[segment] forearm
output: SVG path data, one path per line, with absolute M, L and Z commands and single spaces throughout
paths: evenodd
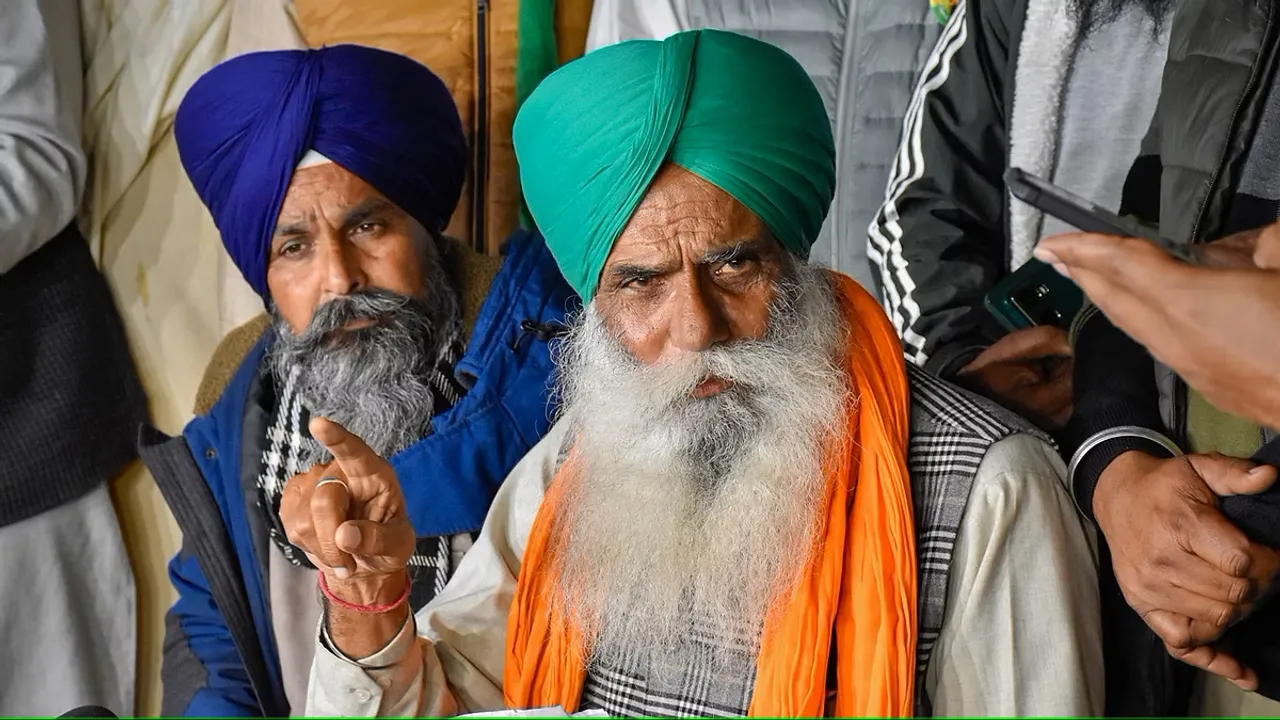
M 409 616 L 388 645 L 372 655 L 359 659 L 344 656 L 334 645 L 322 626 L 316 648 L 309 685 L 306 713 L 308 717 L 326 716 L 345 717 L 379 717 L 450 716 L 459 713 L 459 705 L 445 678 L 443 667 L 432 643 L 417 635 L 415 619 Z
M 79 47 L 78 8 L 74 0 L 10 0 L 0 4 L 0 64 L 5 76 L 0 85 L 0 276 L 58 234 L 73 219 L 86 183 L 87 165 L 80 138 L 82 73 Z
M 1160 395 L 1156 382 L 1154 361 L 1148 352 L 1112 324 L 1104 315 L 1091 309 L 1086 320 L 1078 325 L 1073 340 L 1075 355 L 1073 383 L 1074 411 L 1060 437 L 1064 456 L 1072 458 L 1084 444 L 1104 431 L 1128 427 L 1141 428 L 1151 434 L 1167 434 L 1160 412 Z M 1095 491 L 1102 473 L 1116 458 L 1130 451 L 1139 451 L 1158 457 L 1170 457 L 1171 451 L 1159 442 L 1135 432 L 1096 444 L 1080 455 L 1070 481 L 1075 500 L 1081 512 L 1092 520 L 1094 516 Z
M 901 337 L 907 359 L 937 374 L 948 377 L 1005 333 L 983 307 L 984 295 L 1007 270 L 1008 245 L 1004 215 L 1005 191 L 1002 177 L 1007 161 L 1004 102 L 1009 36 L 1008 19 L 1017 15 L 1012 2 L 993 0 L 960 5 L 934 50 L 904 122 L 903 135 L 883 203 L 868 231 L 868 258 L 877 267 L 883 302 Z

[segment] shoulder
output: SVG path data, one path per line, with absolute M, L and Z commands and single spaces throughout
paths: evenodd
M 569 436 L 567 423 L 562 420 L 556 423 L 540 441 L 516 464 L 498 491 L 482 532 L 485 541 L 505 545 L 501 550 L 509 567 L 518 568 L 535 520 L 550 485 L 562 461 L 563 451 Z
M 492 284 L 502 268 L 503 258 L 480 254 L 463 242 L 455 239 L 449 239 L 450 247 L 458 283 L 463 325 L 469 335 L 476 322 L 483 304 Z
M 988 443 L 994 443 L 1014 433 L 1026 433 L 1049 441 L 1046 436 L 1025 419 L 993 402 L 962 389 L 952 383 L 942 380 L 909 362 L 907 368 L 911 400 L 911 425 L 913 441 L 917 434 L 928 436 L 942 434 Z
M 194 411 L 196 416 L 204 415 L 212 410 L 252 349 L 259 341 L 270 325 L 269 316 L 264 313 L 229 332 L 218 345 L 205 370 L 195 398 Z
M 928 486 L 933 478 L 968 476 L 969 498 L 991 493 L 1012 501 L 1017 493 L 1065 490 L 1065 466 L 1052 440 L 1028 421 L 998 405 L 909 365 L 912 404 L 910 462 L 917 484 Z M 926 492 L 922 494 L 927 502 L 932 495 Z

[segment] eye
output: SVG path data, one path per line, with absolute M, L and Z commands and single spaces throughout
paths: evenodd
M 303 243 L 299 240 L 286 240 L 280 247 L 277 254 L 282 257 L 289 257 L 295 255 L 303 249 Z
M 356 226 L 353 230 L 353 234 L 370 234 L 378 232 L 383 228 L 383 223 L 376 221 L 365 221 Z
M 620 285 L 620 288 L 625 289 L 629 288 L 640 289 L 644 288 L 651 284 L 653 278 L 650 276 L 635 276 L 624 280 Z
M 738 274 L 748 270 L 754 265 L 755 261 L 752 257 L 740 256 L 724 260 L 716 270 L 716 274 L 722 276 L 730 276 Z

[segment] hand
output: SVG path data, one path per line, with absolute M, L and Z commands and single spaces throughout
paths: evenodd
M 1221 676 L 1247 690 L 1256 689 L 1257 677 L 1233 658 L 1208 646 L 1232 623 L 1252 610 L 1250 603 L 1270 584 L 1278 563 L 1276 552 L 1251 542 L 1217 510 L 1217 496 L 1262 492 L 1276 480 L 1276 469 L 1218 455 L 1193 455 L 1161 460 L 1141 452 L 1131 451 L 1116 458 L 1101 475 L 1094 496 L 1095 516 L 1111 550 L 1114 572 L 1127 601 L 1162 639 L 1173 656 Z
M 1280 323 L 1280 255 L 1280 225 L 1274 225 L 1254 235 L 1242 234 L 1222 241 L 1227 250 L 1214 256 L 1217 263 L 1239 263 L 1252 245 L 1254 268 L 1222 269 L 1194 266 L 1174 259 L 1147 240 L 1075 233 L 1043 240 L 1036 255 L 1073 279 L 1114 324 L 1146 347 L 1219 408 L 1267 426 L 1280 426 L 1280 335 L 1269 330 Z
M 1047 429 L 1055 429 L 1064 425 L 1071 412 L 1072 353 L 1065 330 L 1049 326 L 1038 326 L 1011 332 L 988 348 L 959 372 L 956 380 L 962 385 L 1011 409 Z
M 326 577 L 327 585 L 335 595 L 354 604 L 367 605 L 392 603 L 403 591 L 406 564 L 415 547 L 415 535 L 406 512 L 404 499 L 392 466 L 342 426 L 323 418 L 314 418 L 309 425 L 312 436 L 332 453 L 334 461 L 326 465 L 318 465 L 288 481 L 282 495 L 280 517 L 290 542 L 301 548 Z
M 1203 266 L 1212 268 L 1235 269 L 1280 269 L 1280 222 L 1269 226 L 1243 231 L 1209 243 L 1198 244 L 1191 246 L 1192 253 Z
M 1190 249 L 1197 261 L 1205 267 L 1223 269 L 1246 269 L 1258 267 L 1255 262 L 1259 238 L 1264 230 L 1260 228 L 1234 234 L 1209 243 L 1193 244 Z

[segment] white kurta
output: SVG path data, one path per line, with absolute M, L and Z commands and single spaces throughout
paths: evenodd
M 36 516 L 0 528 L 0 575 L 0 604 L 5 608 L 0 614 L 0 716 L 54 716 L 84 705 L 100 705 L 125 718 L 134 714 L 137 649 L 137 608 L 134 578 L 111 497 L 105 483 L 84 496 Z
M 976 476 L 953 556 L 945 624 L 930 661 L 924 687 L 938 716 L 1037 715 L 1101 715 L 1103 708 L 1103 672 L 1095 559 L 1087 532 L 1065 487 L 1063 462 L 1045 442 L 1020 434 L 998 442 L 987 453 Z M 501 708 L 506 624 L 523 554 L 535 516 L 552 477 L 565 430 L 561 422 L 518 464 L 496 496 L 480 537 L 443 593 L 423 611 L 384 649 L 361 664 L 383 669 L 368 670 L 337 656 L 320 643 L 315 654 L 307 705 L 308 716 L 437 716 Z

